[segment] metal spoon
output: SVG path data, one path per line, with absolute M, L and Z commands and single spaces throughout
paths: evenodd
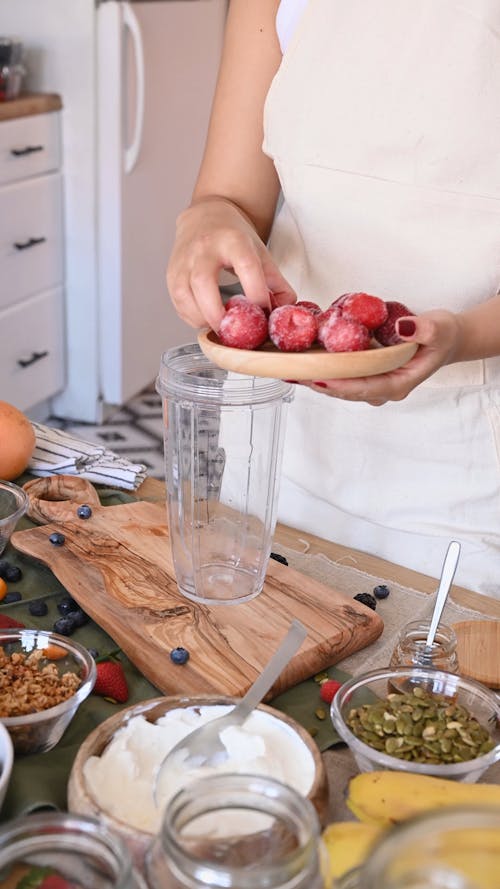
M 177 753 L 182 750 L 186 751 L 186 755 L 182 760 L 182 768 L 217 765 L 229 757 L 220 737 L 221 732 L 229 726 L 241 725 L 260 702 L 300 647 L 307 634 L 306 628 L 297 620 L 293 620 L 282 642 L 266 666 L 242 698 L 229 713 L 204 724 L 179 741 L 167 754 L 158 767 L 154 780 L 153 795 L 156 802 L 161 775 Z
M 449 544 L 443 564 L 433 612 L 429 630 L 424 648 L 421 655 L 423 666 L 432 666 L 432 648 L 437 630 L 444 607 L 446 603 L 453 580 L 458 562 L 461 546 L 458 541 L 453 541 Z

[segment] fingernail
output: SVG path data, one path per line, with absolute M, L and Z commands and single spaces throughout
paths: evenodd
M 321 381 L 314 381 L 313 384 L 314 385 L 318 387 L 325 388 L 327 388 L 327 384 L 325 382 Z
M 401 336 L 413 336 L 416 331 L 416 327 L 415 322 L 409 319 L 404 320 L 399 320 L 397 324 L 398 331 Z
M 298 382 L 297 380 L 285 379 L 284 378 L 283 382 L 290 384 L 297 384 Z

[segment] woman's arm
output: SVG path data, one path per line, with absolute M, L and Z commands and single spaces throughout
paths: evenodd
M 272 79 L 281 61 L 281 53 L 275 28 L 278 0 L 231 0 L 226 28 L 224 46 L 205 151 L 191 206 L 181 214 L 178 220 L 176 240 L 167 272 L 168 287 L 178 313 L 193 326 L 209 325 L 216 330 L 224 313 L 217 284 L 221 268 L 233 268 L 249 300 L 269 306 L 269 290 L 282 302 L 294 300 L 294 293 L 275 265 L 264 245 L 270 231 L 279 192 L 279 183 L 273 163 L 262 151 L 264 102 Z

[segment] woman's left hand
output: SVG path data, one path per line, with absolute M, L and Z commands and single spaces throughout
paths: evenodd
M 413 358 L 405 365 L 391 372 L 368 377 L 308 381 L 303 384 L 317 391 L 333 397 L 354 401 L 363 401 L 374 406 L 380 406 L 389 401 L 400 401 L 407 397 L 409 393 L 441 367 L 455 361 L 460 349 L 462 332 L 461 317 L 446 310 L 434 310 L 415 316 L 399 319 L 396 324 L 396 329 L 402 341 L 419 343 L 419 347 Z

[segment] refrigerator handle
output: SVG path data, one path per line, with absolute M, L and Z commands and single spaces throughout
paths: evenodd
M 142 139 L 144 116 L 145 84 L 145 73 L 143 43 L 139 23 L 129 3 L 123 1 L 123 24 L 130 34 L 134 49 L 136 72 L 136 93 L 135 124 L 133 137 L 129 145 L 124 147 L 124 169 L 126 174 L 131 173 L 136 164 L 139 155 Z

